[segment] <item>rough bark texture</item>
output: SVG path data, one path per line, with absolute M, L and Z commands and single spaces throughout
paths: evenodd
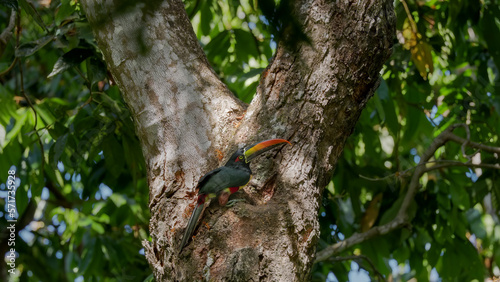
M 219 80 L 209 66 L 192 30 L 181 1 L 173 0 L 164 2 L 153 10 L 147 10 L 147 5 L 140 4 L 126 15 L 111 15 L 112 1 L 83 0 L 82 3 L 108 65 L 132 111 L 147 164 L 150 189 L 151 231 L 153 243 L 145 243 L 146 256 L 158 281 L 168 280 L 307 281 L 313 261 L 319 232 L 317 214 L 323 189 L 327 183 L 338 158 L 365 104 L 378 86 L 379 72 L 385 60 L 389 57 L 394 33 L 394 17 L 392 1 L 381 0 L 365 1 L 296 1 L 293 11 L 312 43 L 300 43 L 294 51 L 280 46 L 273 62 L 264 73 L 257 93 L 242 121 L 238 118 L 245 113 L 246 107 L 235 98 Z M 176 250 L 196 199 L 194 191 L 197 181 L 204 173 L 224 163 L 215 153 L 219 151 L 227 157 L 241 143 L 250 143 L 276 137 L 290 140 L 294 145 L 270 152 L 252 162 L 254 177 L 249 185 L 239 194 L 247 199 L 247 203 L 239 203 L 230 208 L 218 206 L 214 201 L 205 211 L 202 219 L 210 228 L 201 223 L 194 238 L 179 256 Z M 140 56 L 135 33 L 139 24 L 145 27 L 144 39 L 152 51 Z M 105 25 L 97 25 L 102 16 L 108 19 Z

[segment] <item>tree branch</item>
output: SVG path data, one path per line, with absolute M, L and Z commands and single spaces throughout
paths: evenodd
M 425 172 L 427 172 L 438 169 L 443 168 L 455 166 L 472 167 L 479 168 L 483 168 L 500 169 L 500 165 L 498 164 L 481 164 L 465 163 L 457 161 L 441 161 L 437 163 L 439 164 L 430 167 L 426 167 L 424 171 Z
M 411 169 L 415 169 L 409 184 L 408 190 L 404 198 L 398 214 L 393 220 L 386 224 L 380 226 L 374 227 L 366 232 L 362 233 L 355 233 L 350 237 L 345 240 L 329 246 L 317 253 L 315 263 L 323 261 L 355 245 L 363 242 L 376 236 L 383 235 L 400 228 L 411 225 L 408 216 L 408 210 L 417 192 L 420 185 L 419 180 L 423 174 L 429 171 L 444 167 L 455 166 L 481 167 L 488 168 L 500 169 L 499 164 L 479 164 L 465 163 L 452 161 L 440 164 L 430 167 L 425 166 L 434 155 L 437 150 L 448 142 L 453 141 L 463 145 L 463 149 L 466 146 L 482 150 L 496 153 L 500 153 L 500 147 L 488 146 L 465 139 L 453 134 L 453 130 L 458 127 L 462 126 L 466 127 L 466 131 L 469 132 L 467 126 L 463 124 L 456 124 L 449 127 L 436 137 L 428 148 L 422 155 L 419 164 Z
M 475 142 L 465 139 L 454 134 L 450 132 L 447 133 L 447 138 L 457 143 L 464 144 L 467 146 L 489 152 L 496 153 L 500 154 L 500 147 L 498 147 L 490 146 Z
M 8 44 L 7 43 L 10 39 L 12 35 L 12 34 L 11 30 L 15 27 L 16 12 L 13 8 L 12 10 L 8 26 L 5 29 L 0 35 L 0 44 L 4 45 Z
M 395 219 L 388 223 L 383 225 L 374 227 L 367 231 L 363 233 L 355 233 L 350 237 L 345 240 L 339 242 L 329 246 L 317 253 L 315 263 L 319 262 L 324 261 L 337 254 L 349 248 L 354 245 L 361 243 L 367 240 L 380 235 L 384 235 L 396 229 L 402 228 L 407 223 L 400 218 L 396 217 Z

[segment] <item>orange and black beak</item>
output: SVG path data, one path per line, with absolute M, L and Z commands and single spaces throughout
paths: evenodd
M 246 162 L 248 163 L 249 162 L 256 157 L 261 154 L 275 147 L 284 143 L 287 143 L 291 145 L 292 144 L 288 141 L 284 139 L 270 139 L 272 140 L 268 140 L 257 143 L 247 148 L 244 153 Z

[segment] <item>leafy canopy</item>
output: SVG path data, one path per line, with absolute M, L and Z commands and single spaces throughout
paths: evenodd
M 15 249 L 19 255 L 16 261 L 18 277 L 22 280 L 60 281 L 96 278 L 100 280 L 142 280 L 151 274 L 141 249 L 141 239 L 148 239 L 148 189 L 145 177 L 145 164 L 130 114 L 123 101 L 118 89 L 107 76 L 106 68 L 78 2 L 74 0 L 29 2 L 21 0 L 0 2 L 0 31 L 7 29 L 11 14 L 10 8 L 18 9 L 20 34 L 14 33 L 6 45 L 1 45 L 0 72 L 0 105 L 0 182 L 6 183 L 8 170 L 15 170 L 18 178 L 16 196 L 18 233 Z M 2 192 L 1 217 L 7 217 L 7 192 Z M 0 220 L 1 230 L 5 232 L 7 221 Z M 6 184 L 0 184 L 1 191 L 6 191 Z

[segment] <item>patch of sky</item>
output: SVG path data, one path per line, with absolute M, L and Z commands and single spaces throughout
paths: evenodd
M 469 172 L 467 172 L 465 173 L 467 177 L 471 179 L 471 181 L 475 183 L 478 179 L 478 177 L 476 173 L 471 169 L 469 167 Z
M 430 115 L 431 116 L 426 118 L 431 122 L 433 126 L 437 126 L 438 125 L 443 121 L 444 117 L 441 115 L 436 116 L 438 109 L 436 105 L 434 105 L 431 110 Z
M 111 188 L 109 188 L 106 184 L 102 183 L 99 186 L 99 190 L 101 194 L 103 200 L 105 200 L 110 196 L 111 196 L 113 192 Z

